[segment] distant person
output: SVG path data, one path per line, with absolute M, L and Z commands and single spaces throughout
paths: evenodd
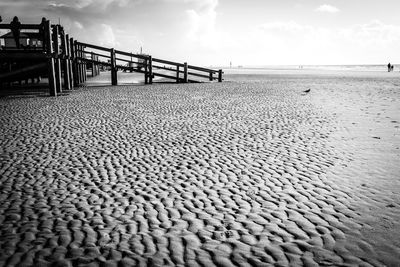
M 15 16 L 10 24 L 10 27 L 14 37 L 15 43 L 18 50 L 20 47 L 20 32 L 21 24 L 17 16 Z
M 391 65 L 391 70 L 393 73 L 394 69 L 394 65 Z
M 391 64 L 389 62 L 387 66 L 388 68 L 388 72 L 392 71 L 391 70 Z

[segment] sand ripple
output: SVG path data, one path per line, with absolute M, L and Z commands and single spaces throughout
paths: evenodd
M 351 205 L 352 195 L 328 175 L 331 169 L 342 162 L 339 153 L 326 141 L 334 130 L 331 117 L 322 112 L 306 97 L 301 97 L 302 88 L 280 82 L 235 82 L 220 84 L 180 85 L 162 85 L 85 89 L 57 98 L 0 99 L 1 184 L 0 189 L 0 265 L 81 266 L 170 266 L 187 264 L 191 266 L 301 266 L 378 266 L 382 264 L 367 241 L 348 239 L 348 233 L 361 230 L 362 225 L 354 219 L 357 212 Z

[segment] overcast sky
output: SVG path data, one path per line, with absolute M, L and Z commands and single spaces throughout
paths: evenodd
M 155 57 L 198 64 L 206 66 L 229 65 L 230 60 L 235 65 L 262 65 L 291 64 L 295 65 L 318 64 L 375 64 L 400 63 L 400 0 L 52 0 L 0 0 L 0 13 L 4 23 L 10 22 L 13 16 L 17 15 L 22 23 L 39 23 L 43 15 L 57 24 L 59 18 L 69 33 L 78 40 L 138 53 L 142 45 L 144 52 Z

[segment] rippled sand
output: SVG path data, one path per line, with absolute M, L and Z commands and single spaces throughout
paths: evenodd
M 399 179 L 400 137 L 400 84 L 397 79 L 364 77 L 284 77 L 280 76 L 250 81 L 228 81 L 223 83 L 82 88 L 60 97 L 6 97 L 0 99 L 0 142 L 1 146 L 0 171 L 0 265 L 81 266 L 172 266 L 176 265 L 203 266 L 396 266 L 400 257 L 400 183 Z

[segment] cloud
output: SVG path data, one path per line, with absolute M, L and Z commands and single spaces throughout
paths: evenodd
M 217 15 L 216 8 L 218 4 L 218 0 L 184 0 L 185 2 L 193 4 L 193 8 L 186 10 L 189 20 L 189 28 L 187 36 L 188 39 L 193 42 L 198 42 L 205 47 L 214 42 L 215 37 L 217 36 L 215 26 Z
M 323 5 L 322 5 L 315 9 L 315 11 L 329 13 L 336 13 L 340 11 L 338 8 L 330 5 L 325 4 Z

